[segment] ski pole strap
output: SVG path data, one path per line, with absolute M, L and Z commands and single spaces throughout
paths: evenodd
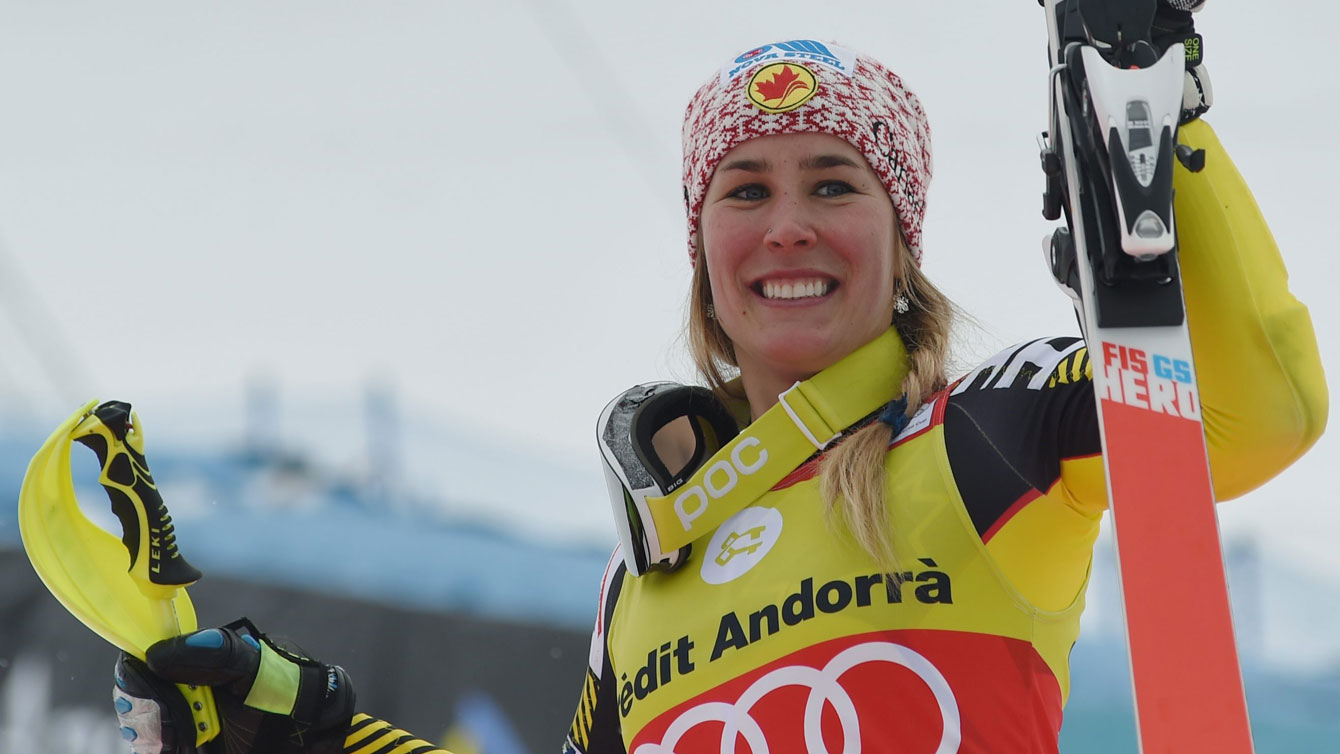
M 260 660 L 256 677 L 244 701 L 245 705 L 276 714 L 287 716 L 292 715 L 298 699 L 300 684 L 300 667 L 282 656 L 267 641 L 259 641 Z
M 713 455 L 684 485 L 664 497 L 650 497 L 646 500 L 663 551 L 672 552 L 708 534 L 729 517 L 751 504 L 814 454 L 827 448 L 849 427 L 880 409 L 898 395 L 908 368 L 906 350 L 895 328 L 890 329 L 810 379 L 795 384 L 779 396 L 778 402 Z

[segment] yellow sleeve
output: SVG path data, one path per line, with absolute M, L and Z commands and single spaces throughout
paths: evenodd
M 1176 218 L 1187 315 L 1198 378 L 1211 469 L 1217 500 L 1232 499 L 1262 484 L 1300 457 L 1320 437 L 1328 414 L 1328 392 L 1310 316 L 1305 306 L 1289 292 L 1287 274 L 1278 247 L 1248 187 L 1208 124 L 1196 120 L 1180 129 L 1179 142 L 1206 151 L 1205 170 L 1194 174 L 1178 166 L 1174 178 Z
M 1238 496 L 1272 478 L 1300 456 L 1317 440 L 1327 422 L 1328 394 L 1308 310 L 1289 293 L 1286 270 L 1274 240 L 1250 192 L 1208 124 L 1197 120 L 1181 129 L 1180 142 L 1206 151 L 1206 169 L 1194 175 L 1178 165 L 1175 172 L 1176 208 L 1183 285 L 1215 495 L 1219 501 Z M 1086 579 L 1099 518 L 1107 503 L 1103 463 L 1097 454 L 1060 459 L 1060 482 L 1016 513 L 987 543 L 988 551 L 1030 602 L 1046 610 L 1060 610 L 1069 605 Z M 1054 377 L 1059 382 L 1092 377 L 1091 361 L 1077 355 L 1078 361 L 1065 362 Z

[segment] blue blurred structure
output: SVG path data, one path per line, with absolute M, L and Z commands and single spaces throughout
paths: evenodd
M 175 521 L 180 548 L 189 560 L 208 574 L 324 592 L 431 611 L 447 611 L 572 628 L 588 628 L 595 615 L 599 581 L 613 548 L 574 545 L 556 546 L 527 539 L 478 520 L 429 513 L 426 508 L 369 494 L 370 490 L 331 478 L 300 456 L 278 452 L 262 456 L 249 451 L 189 453 L 150 447 L 148 456 L 152 470 Z M 76 490 L 82 507 L 90 518 L 119 536 L 119 527 L 97 482 L 96 460 L 78 446 L 71 452 Z M 42 442 L 36 435 L 0 438 L 0 483 L 16 500 L 26 460 Z M 0 546 L 21 547 L 14 503 L 0 508 Z
M 465 696 L 456 704 L 456 716 L 459 733 L 475 744 L 480 754 L 527 754 L 527 749 L 519 739 L 505 711 L 488 695 L 476 692 Z M 468 752 L 453 750 L 454 754 L 464 754 Z

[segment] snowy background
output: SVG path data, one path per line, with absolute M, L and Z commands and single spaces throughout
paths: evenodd
M 612 535 L 592 441 L 595 416 L 610 396 L 639 381 L 692 378 L 679 337 L 688 282 L 679 176 L 679 126 L 687 97 L 724 60 L 760 43 L 803 36 L 843 42 L 886 61 L 920 94 L 931 118 L 936 157 L 925 243 L 929 276 L 978 320 L 960 339 L 959 362 L 965 366 L 1019 339 L 1075 332 L 1072 310 L 1040 264 L 1042 220 L 1036 138 L 1045 121 L 1045 31 L 1033 0 L 985 3 L 616 2 L 563 0 L 357 3 L 308 0 L 215 3 L 0 0 L 0 392 L 5 430 L 39 438 L 90 397 L 129 399 L 145 418 L 151 447 L 206 453 L 261 440 L 345 479 L 382 485 L 407 507 L 599 550 Z M 1340 195 L 1340 145 L 1332 131 L 1340 87 L 1324 45 L 1300 44 L 1299 16 L 1236 0 L 1215 0 L 1198 19 L 1218 97 L 1210 117 L 1274 226 L 1297 296 L 1310 306 L 1334 393 L 1340 392 L 1340 299 L 1332 291 L 1335 197 Z M 1335 432 L 1271 484 L 1220 510 L 1225 535 L 1272 569 L 1254 592 L 1268 609 L 1263 659 L 1294 669 L 1335 667 L 1340 520 L 1331 470 L 1340 454 Z M 172 501 L 188 546 L 191 516 L 219 515 L 216 493 L 190 476 Z M 1306 25 L 1327 30 L 1340 24 L 1340 5 L 1309 5 Z M 316 510 L 320 495 L 286 498 Z M 248 490 L 253 504 L 276 490 Z

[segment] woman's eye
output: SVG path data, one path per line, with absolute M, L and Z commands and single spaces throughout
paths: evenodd
M 829 181 L 821 184 L 816 188 L 815 193 L 821 196 L 828 197 L 834 197 L 849 193 L 853 191 L 852 187 L 847 183 L 839 181 Z
M 747 200 L 760 200 L 768 196 L 768 192 L 762 185 L 756 184 L 749 184 L 738 187 L 728 195 L 732 198 Z

